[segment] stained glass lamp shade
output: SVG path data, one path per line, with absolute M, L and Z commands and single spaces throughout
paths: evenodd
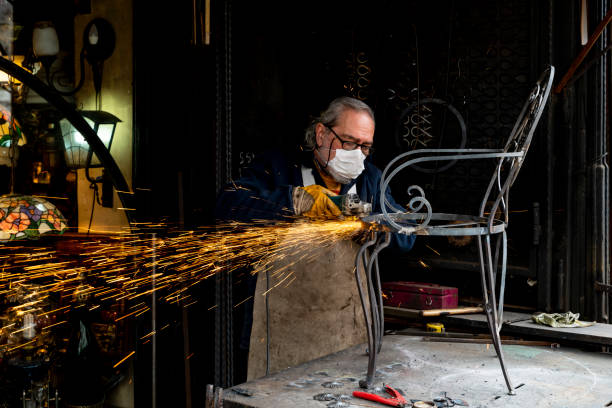
M 26 138 L 19 124 L 15 118 L 11 119 L 10 114 L 2 107 L 0 107 L 0 165 L 11 166 L 10 149 L 12 139 L 17 139 L 17 146 L 23 146 L 27 142 Z M 15 154 L 18 155 L 18 150 L 14 150 Z
M 44 199 L 32 196 L 11 194 L 0 196 L 0 242 L 4 242 L 25 239 L 38 239 L 41 235 L 50 233 L 61 234 L 67 229 L 66 220 L 59 210 L 52 204 Z

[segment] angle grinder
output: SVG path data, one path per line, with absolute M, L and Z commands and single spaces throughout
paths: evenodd
M 343 195 L 329 196 L 334 203 L 341 211 L 344 216 L 355 216 L 359 218 L 364 217 L 368 215 L 372 212 L 372 204 L 361 200 L 357 194 L 353 193 L 348 193 Z

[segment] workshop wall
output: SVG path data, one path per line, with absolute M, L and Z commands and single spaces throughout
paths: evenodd
M 233 177 L 240 177 L 242 167 L 261 151 L 272 148 L 289 152 L 300 144 L 310 116 L 317 115 L 334 96 L 349 95 L 362 99 L 374 108 L 377 120 L 373 161 L 381 170 L 396 154 L 417 148 L 498 148 L 503 146 L 531 87 L 545 66 L 548 54 L 547 3 L 522 0 L 461 2 L 443 0 L 431 2 L 413 1 L 306 3 L 233 4 L 232 58 L 233 122 L 232 157 Z M 518 300 L 509 289 L 509 301 L 536 307 L 538 292 L 526 282 L 538 280 L 538 248 L 533 239 L 537 212 L 542 211 L 545 190 L 533 187 L 545 183 L 542 157 L 546 155 L 544 140 L 546 121 L 542 121 L 524 166 L 511 194 L 511 214 L 509 234 L 509 272 L 517 287 Z M 478 295 L 477 272 L 479 267 L 475 242 L 445 239 L 419 240 L 410 255 L 386 254 L 382 260 L 385 278 L 439 280 L 463 286 L 461 293 Z M 436 165 L 417 171 L 408 171 L 391 186 L 397 201 L 406 205 L 409 199 L 406 190 L 411 183 L 423 187 L 435 211 L 476 213 L 492 171 L 492 163 L 483 162 L 458 162 L 446 169 Z M 445 101 L 453 106 L 454 112 L 441 105 L 420 105 L 426 99 Z M 425 130 L 416 125 L 419 120 L 430 122 Z M 432 270 L 453 271 L 451 275 L 435 274 Z M 465 138 L 461 134 L 461 122 L 466 126 Z M 287 18 L 272 18 L 278 11 Z M 300 21 L 291 17 L 301 15 Z
M 132 1 L 115 0 L 109 1 L 91 1 L 90 12 L 75 15 L 74 34 L 76 56 L 82 48 L 84 27 L 94 18 L 101 17 L 109 21 L 114 29 L 116 37 L 115 51 L 104 63 L 100 109 L 113 114 L 122 120 L 117 125 L 111 148 L 111 153 L 127 182 L 131 186 L 132 175 L 133 99 L 132 87 L 133 79 L 132 7 Z M 78 211 L 78 226 L 80 232 L 86 232 L 91 222 L 91 230 L 95 232 L 109 232 L 113 233 L 124 232 L 128 226 L 127 218 L 120 200 L 114 191 L 113 208 L 103 207 L 94 202 L 92 191 L 83 171 L 79 171 L 77 177 L 78 181 L 77 190 L 79 206 Z M 83 87 L 76 95 L 77 106 L 81 109 L 95 109 L 95 93 L 91 69 L 87 66 L 85 70 L 85 81 Z M 95 169 L 90 172 L 93 178 L 101 175 L 101 169 Z M 79 59 L 75 57 L 76 73 L 80 72 Z
M 85 26 L 94 18 L 101 17 L 110 22 L 116 34 L 116 43 L 114 52 L 104 63 L 100 109 L 111 113 L 121 119 L 116 128 L 111 149 L 111 153 L 127 182 L 131 187 L 132 177 L 133 104 L 132 85 L 133 81 L 132 0 L 114 0 L 108 1 L 92 0 L 89 9 L 75 16 L 74 25 L 75 50 L 77 56 L 83 45 L 83 34 Z M 84 169 L 79 169 L 77 174 L 78 216 L 78 224 L 79 232 L 87 232 L 90 228 L 93 233 L 124 233 L 129 230 L 129 224 L 124 210 L 118 208 L 123 206 L 113 188 L 113 208 L 104 207 L 95 202 L 90 185 L 86 178 Z M 106 397 L 106 403 L 117 408 L 127 408 L 134 407 L 134 380 L 131 362 L 124 378 Z M 87 66 L 85 70 L 85 80 L 82 88 L 75 96 L 77 106 L 81 109 L 96 109 L 95 94 L 91 69 Z M 95 178 L 102 175 L 102 168 L 89 169 L 91 177 Z M 75 57 L 76 72 L 79 72 L 79 60 Z

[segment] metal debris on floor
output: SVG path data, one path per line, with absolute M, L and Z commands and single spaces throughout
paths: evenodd
M 478 408 L 545 408 L 577 406 L 604 407 L 610 400 L 612 385 L 612 357 L 608 354 L 583 351 L 569 347 L 555 348 L 504 344 L 504 352 L 509 363 L 509 371 L 516 379 L 515 396 L 508 395 L 503 379 L 499 374 L 498 362 L 492 349 L 485 344 L 433 342 L 424 342 L 422 337 L 387 335 L 379 357 L 378 369 L 371 389 L 361 390 L 356 380 L 365 374 L 367 362 L 363 344 L 277 373 L 238 385 L 234 388 L 248 389 L 253 395 L 249 397 L 235 392 L 224 392 L 224 407 L 236 408 L 247 407 L 305 407 L 322 408 L 330 404 L 335 407 L 346 406 L 384 407 L 379 404 L 354 397 L 347 399 L 338 396 L 352 396 L 354 391 L 365 391 L 388 397 L 382 386 L 389 384 L 397 391 L 402 390 L 408 405 L 439 408 L 468 406 Z M 328 393 L 335 398 L 330 400 L 318 400 L 315 396 Z M 323 387 L 332 383 L 337 387 L 329 388 Z

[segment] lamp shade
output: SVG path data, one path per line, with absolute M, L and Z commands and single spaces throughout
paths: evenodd
M 25 135 L 16 119 L 12 119 L 8 112 L 0 106 L 0 165 L 4 165 L 10 167 L 13 165 L 11 159 L 11 142 L 13 138 L 17 138 L 17 146 L 23 146 L 27 141 Z M 19 155 L 19 149 L 15 149 L 13 153 L 16 160 Z
M 44 21 L 42 22 L 38 22 L 34 24 L 32 39 L 33 51 L 36 57 L 49 57 L 56 56 L 59 52 L 59 42 L 57 33 L 53 25 L 50 21 Z
M 0 197 L 0 242 L 28 239 L 38 239 L 41 235 L 51 233 L 60 234 L 64 232 L 67 228 L 66 220 L 59 210 L 52 204 L 46 200 L 38 197 L 22 195 L 4 195 Z
M 94 153 L 91 158 L 91 163 L 87 163 L 90 147 L 84 137 L 72 125 L 66 118 L 59 121 L 64 143 L 66 163 L 70 168 L 74 169 L 88 167 L 100 167 L 100 162 Z M 87 122 L 96 133 L 107 149 L 110 150 L 112 143 L 116 125 L 121 120 L 115 116 L 105 111 L 80 111 Z

